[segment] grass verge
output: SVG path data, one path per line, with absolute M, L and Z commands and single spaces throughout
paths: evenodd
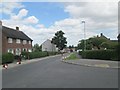
M 73 54 L 70 54 L 70 56 L 66 57 L 65 61 L 66 60 L 74 60 L 78 59 L 78 58 L 75 53 L 71 53 Z

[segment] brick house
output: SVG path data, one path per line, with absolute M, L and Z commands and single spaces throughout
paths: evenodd
M 117 38 L 118 38 L 118 42 L 120 42 L 120 33 Z
M 2 27 L 2 53 L 5 54 L 3 53 L 8 53 L 8 52 L 13 54 L 16 55 L 20 55 L 22 51 L 31 52 L 32 52 L 32 42 L 33 40 L 26 35 L 26 34 L 21 31 L 19 31 L 19 27 L 16 27 L 16 30 L 14 29 L 3 26 Z

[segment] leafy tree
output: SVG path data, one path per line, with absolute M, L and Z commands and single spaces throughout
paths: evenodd
M 42 46 L 39 46 L 39 44 L 35 44 L 33 47 L 34 51 L 37 52 L 42 51 Z
M 82 41 L 79 41 L 79 43 L 77 47 L 79 48 L 77 49 L 82 49 L 84 52 L 84 40 L 80 40 Z
M 90 40 L 87 39 L 86 42 L 87 43 L 84 43 L 85 41 L 86 40 L 81 40 L 78 45 L 78 47 L 77 45 L 78 49 L 82 49 L 84 52 L 85 46 L 85 44 L 86 44 L 86 51 L 87 50 L 91 50 L 92 49 L 92 45 Z
M 100 36 L 95 37 L 95 36 L 90 38 L 86 40 L 86 50 L 90 50 L 95 47 L 97 47 L 99 50 L 101 48 L 114 49 L 117 47 L 118 43 L 119 42 L 114 42 L 102 35 L 103 36 L 98 37 Z M 85 47 L 84 42 L 84 40 L 81 40 L 78 45 L 78 49 L 80 49 L 84 50 L 84 45 Z
M 61 31 L 58 31 L 56 32 L 54 37 L 53 37 L 51 42 L 55 44 L 56 46 L 56 48 L 57 46 L 59 51 L 64 49 L 65 48 L 67 43 L 66 39 L 67 38 L 62 35 L 66 34 L 64 32 L 60 30 Z
M 109 40 L 103 37 L 93 37 L 88 39 L 90 40 L 90 41 L 92 45 L 98 47 L 96 48 L 100 49 L 100 45 L 104 42 L 107 42 Z
M 116 49 L 117 45 L 118 47 L 118 42 L 111 42 L 113 41 L 109 42 L 109 49 Z
M 69 49 L 70 49 L 74 48 L 74 45 L 69 45 Z
M 109 49 L 110 45 L 109 42 L 103 42 L 100 46 L 100 47 Z

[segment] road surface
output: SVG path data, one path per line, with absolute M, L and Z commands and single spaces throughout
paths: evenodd
M 48 59 L 45 59 L 41 61 L 33 62 L 28 64 L 17 66 L 19 67 L 10 68 L 6 70 L 5 69 L 2 71 L 3 79 L 3 88 L 118 88 L 118 70 L 116 69 L 97 68 L 93 67 L 89 67 L 74 65 L 61 62 L 61 56 L 55 56 L 57 57 L 52 57 Z

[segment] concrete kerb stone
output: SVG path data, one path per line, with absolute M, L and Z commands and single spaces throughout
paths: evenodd
M 102 68 L 106 68 L 115 69 L 119 69 L 120 67 L 113 67 L 107 66 L 103 66 L 99 64 L 95 64 L 93 65 L 89 64 L 85 64 L 79 63 L 71 62 L 64 60 L 61 61 L 68 64 L 70 64 L 82 66 L 91 67 Z

